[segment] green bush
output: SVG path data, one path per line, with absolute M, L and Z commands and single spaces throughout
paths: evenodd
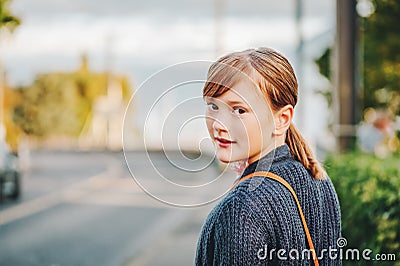
M 328 156 L 325 162 L 325 167 L 335 186 L 340 201 L 342 217 L 342 234 L 347 240 L 347 246 L 343 249 L 350 248 L 357 248 L 361 251 L 368 248 L 372 250 L 371 259 L 376 253 L 396 254 L 396 262 L 387 262 L 386 265 L 400 265 L 400 156 L 394 156 L 382 159 L 369 154 L 364 154 L 360 152 L 354 152 L 346 154 Z M 356 262 L 343 261 L 343 265 L 353 264 L 366 265 L 367 261 L 362 261 Z M 381 263 L 370 261 L 370 265 L 383 264 Z

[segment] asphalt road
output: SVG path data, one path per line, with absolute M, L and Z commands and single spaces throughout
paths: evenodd
M 172 152 L 165 154 L 157 152 L 131 152 L 126 154 L 126 162 L 123 153 L 105 152 L 69 152 L 42 151 L 31 153 L 31 170 L 23 175 L 22 197 L 16 202 L 7 201 L 0 206 L 0 265 L 192 265 L 197 239 L 202 223 L 210 209 L 229 187 L 233 180 L 231 173 L 225 173 L 221 177 L 219 169 L 210 157 Z

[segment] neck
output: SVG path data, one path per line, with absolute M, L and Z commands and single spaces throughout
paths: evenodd
M 284 136 L 277 136 L 274 142 L 265 148 L 258 154 L 248 159 L 248 164 L 250 164 L 260 159 L 269 153 L 276 148 L 285 144 L 285 141 Z

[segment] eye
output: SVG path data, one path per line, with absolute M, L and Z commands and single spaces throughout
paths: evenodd
M 219 109 L 217 105 L 213 103 L 209 103 L 208 106 L 209 110 L 215 111 Z
M 234 107 L 233 110 L 234 113 L 238 115 L 240 115 L 246 113 L 246 110 L 244 108 L 238 107 Z

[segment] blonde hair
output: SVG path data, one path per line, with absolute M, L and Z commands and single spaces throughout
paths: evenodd
M 269 103 L 273 111 L 277 111 L 289 104 L 295 107 L 298 96 L 298 83 L 293 68 L 285 57 L 272 49 L 268 48 L 259 48 L 246 50 L 242 52 L 236 52 L 223 56 L 210 66 L 206 82 L 203 89 L 203 96 L 218 97 L 226 92 L 235 85 L 244 74 L 252 79 L 261 91 Z M 315 178 L 319 179 L 324 178 L 326 174 L 323 168 L 313 155 L 311 150 L 293 123 L 291 123 L 289 128 L 286 133 L 285 141 L 289 148 L 291 153 L 297 161 L 301 162 L 304 166 Z

